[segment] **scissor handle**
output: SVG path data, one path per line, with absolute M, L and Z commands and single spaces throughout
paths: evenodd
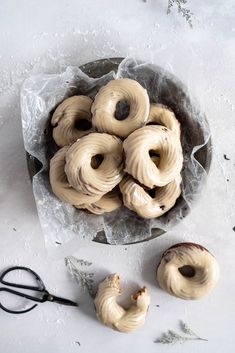
M 9 313 L 18 314 L 22 314 L 30 311 L 34 309 L 38 304 L 35 304 L 33 305 L 27 309 L 21 310 L 13 310 L 6 308 L 0 301 L 0 308 L 6 312 Z M 36 298 L 30 298 L 32 297 L 28 295 L 24 293 L 23 293 L 7 288 L 0 288 L 0 291 L 2 291 L 17 295 L 25 298 L 34 300 L 35 301 L 39 301 L 34 299 L 38 299 Z
M 27 309 L 18 311 L 13 310 L 9 309 L 8 309 L 5 307 L 0 303 L 0 308 L 4 311 L 8 313 L 15 314 L 21 314 L 26 313 L 32 310 L 36 307 L 37 307 L 37 304 L 35 304 L 31 307 Z
M 2 287 L 1 289 L 0 287 L 0 292 L 6 292 L 22 297 L 39 303 L 43 303 L 43 302 L 47 301 L 48 296 L 48 292 L 46 290 L 44 294 L 41 298 L 38 298 L 30 295 L 26 293 L 21 292 L 8 288 Z
M 32 270 L 29 268 L 21 266 L 15 266 L 6 270 L 1 274 L 0 278 L 0 282 L 5 285 L 12 287 L 31 290 L 42 292 L 45 291 L 46 293 L 46 289 L 44 284 L 42 280 L 37 273 Z M 34 276 L 38 284 L 38 287 L 35 286 L 25 285 L 9 282 L 4 280 L 5 275 L 14 270 L 24 270 L 28 272 Z
M 47 301 L 55 302 L 60 304 L 73 306 L 77 306 L 78 304 L 70 300 L 52 295 L 47 291 L 43 282 L 37 273 L 29 268 L 21 266 L 16 266 L 8 269 L 3 272 L 0 276 L 0 283 L 12 287 L 16 288 L 36 291 L 41 293 L 41 296 L 37 297 L 9 288 L 5 287 L 0 288 L 0 292 L 7 292 L 39 303 L 43 303 Z M 39 286 L 24 285 L 10 282 L 4 280 L 4 276 L 10 272 L 16 270 L 24 270 L 28 272 L 34 276 Z M 35 304 L 29 308 L 24 310 L 16 311 L 7 308 L 0 302 L 0 308 L 9 313 L 19 314 L 28 312 L 35 308 L 38 304 Z

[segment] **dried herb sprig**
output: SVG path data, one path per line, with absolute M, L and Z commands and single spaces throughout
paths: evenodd
M 89 266 L 93 265 L 92 264 L 92 263 L 82 259 L 78 259 L 73 256 L 70 256 L 65 258 L 65 264 L 68 269 L 70 273 L 76 281 L 83 289 L 83 290 L 87 290 L 89 294 L 93 299 L 95 294 L 94 291 L 94 281 L 93 279 L 94 273 L 89 273 L 82 270 L 78 267 Z
M 184 333 L 189 335 L 192 336 L 196 337 L 197 339 L 207 341 L 207 339 L 204 339 L 200 337 L 190 328 L 188 324 L 181 320 L 180 321 L 180 325 L 181 329 Z
M 180 327 L 183 333 L 184 333 L 190 336 L 191 337 L 185 336 L 184 336 L 172 330 L 169 330 L 161 336 L 161 337 L 154 341 L 155 343 L 170 344 L 181 343 L 181 344 L 191 340 L 198 340 L 207 341 L 209 340 L 200 337 L 190 328 L 188 324 L 181 320 L 180 323 Z
M 168 0 L 167 13 L 168 14 L 172 13 L 171 12 L 171 10 L 174 5 L 177 7 L 178 11 L 187 22 L 191 28 L 193 27 L 192 22 L 192 18 L 194 14 L 188 9 L 183 6 L 186 4 L 187 4 L 187 0 Z M 142 0 L 143 2 L 147 2 L 147 0 Z
M 177 6 L 178 11 L 187 22 L 192 29 L 193 25 L 192 27 L 192 21 L 193 13 L 188 9 L 183 6 L 186 4 L 187 4 L 187 0 L 168 0 L 167 14 L 169 14 L 171 13 L 171 9 L 174 5 Z

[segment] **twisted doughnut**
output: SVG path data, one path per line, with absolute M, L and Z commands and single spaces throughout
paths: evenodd
M 198 244 L 190 243 L 180 243 L 171 247 L 164 252 L 157 270 L 157 280 L 161 288 L 165 290 L 170 294 L 183 299 L 198 299 L 208 294 L 215 285 L 218 279 L 219 273 L 219 269 L 218 264 L 214 256 L 206 249 Z
M 179 139 L 180 137 L 180 125 L 179 121 L 176 119 L 174 112 L 172 111 L 167 107 L 161 104 L 156 104 L 154 103 L 150 105 L 150 111 L 148 119 L 147 124 L 152 123 L 156 123 L 160 125 L 162 125 L 166 127 L 170 130 L 176 133 Z
M 95 99 L 91 109 L 93 116 L 93 123 L 99 131 L 109 133 L 124 138 L 136 129 L 144 125 L 147 121 L 149 113 L 149 98 L 147 92 L 137 81 L 126 78 L 113 80 L 100 89 Z M 129 103 L 130 109 L 128 117 L 122 121 L 115 119 L 116 104 L 122 101 L 125 101 Z
M 75 207 L 79 208 L 86 209 L 92 213 L 98 215 L 102 214 L 106 212 L 111 212 L 118 208 L 122 205 L 122 202 L 116 190 L 113 190 L 101 197 L 100 200 L 90 204 L 86 204 L 75 206 Z
M 180 185 L 181 181 L 180 173 L 173 181 L 166 185 L 160 188 L 156 188 L 154 191 L 154 198 L 152 198 L 144 188 L 135 181 L 132 177 L 128 176 L 123 179 L 120 184 L 120 189 L 122 193 L 123 197 L 123 202 L 125 206 L 131 210 L 135 211 L 138 215 L 144 218 L 154 218 L 159 217 L 165 213 L 173 207 L 177 199 L 181 193 Z
M 89 97 L 80 95 L 82 96 L 75 96 L 65 99 L 56 109 L 52 117 L 51 123 L 54 127 L 53 132 L 53 137 L 57 145 L 61 147 L 70 145 L 83 136 L 94 130 L 92 126 L 91 119 L 91 109 L 92 101 Z
M 85 136 L 73 144 L 68 150 L 66 154 L 66 160 L 65 171 L 70 185 L 77 190 L 85 194 L 93 196 L 97 195 L 101 196 L 110 191 L 120 182 L 123 176 L 123 152 L 122 141 L 117 137 L 103 133 L 92 133 Z M 103 160 L 97 169 L 92 168 L 91 164 L 92 158 L 98 155 L 102 156 Z
M 162 126 L 148 125 L 137 130 L 130 134 L 124 142 L 123 146 L 126 156 L 125 171 L 130 174 L 142 184 L 152 189 L 154 186 L 163 186 L 170 183 L 172 181 L 179 175 L 182 168 L 183 160 L 182 149 L 180 141 L 177 135 L 167 128 Z M 152 151 L 159 153 L 160 157 L 158 167 L 151 159 L 149 152 Z
M 98 319 L 105 325 L 112 328 L 124 333 L 130 332 L 144 325 L 147 312 L 150 302 L 150 297 L 148 291 L 146 287 L 141 288 L 140 290 L 133 294 L 131 298 L 133 303 L 128 310 L 125 309 L 117 303 L 117 297 L 121 294 L 120 281 L 120 276 L 117 274 L 113 274 L 107 277 L 106 277 L 104 281 L 99 284 L 98 291 L 94 300 L 97 315 Z
M 50 170 L 49 174 L 50 182 L 52 189 L 53 193 L 61 200 L 69 203 L 73 205 L 78 205 L 86 203 L 92 203 L 98 201 L 100 196 L 91 196 L 85 195 L 71 187 L 68 182 L 67 177 L 64 170 L 65 166 L 65 160 L 66 154 L 69 148 L 67 145 L 58 151 L 50 161 Z

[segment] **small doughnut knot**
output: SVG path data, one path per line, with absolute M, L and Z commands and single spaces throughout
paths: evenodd
M 100 215 L 106 212 L 111 212 L 115 210 L 121 206 L 122 202 L 117 191 L 113 190 L 103 196 L 97 201 L 93 203 L 89 204 L 85 204 L 76 206 L 75 204 L 75 207 L 79 208 L 86 209 L 92 213 L 95 214 Z
M 142 184 L 152 189 L 154 186 L 165 186 L 175 179 L 180 173 L 183 163 L 183 157 L 181 144 L 177 135 L 167 128 L 162 126 L 148 125 L 137 130 L 130 134 L 124 142 L 123 145 L 126 157 L 125 166 L 125 171 L 136 179 Z M 151 160 L 150 153 L 152 151 L 157 152 L 160 156 L 158 166 Z
M 65 160 L 66 154 L 69 148 L 68 146 L 67 146 L 60 149 L 53 157 L 50 162 L 50 170 L 49 174 L 50 182 L 52 189 L 53 193 L 61 200 L 77 206 L 81 204 L 87 203 L 89 204 L 99 200 L 99 196 L 92 196 L 84 195 L 83 193 L 79 192 L 70 186 L 67 179 L 67 176 L 64 169 L 65 167 Z
M 123 197 L 123 202 L 126 207 L 136 212 L 140 216 L 147 219 L 159 217 L 165 213 L 173 207 L 177 199 L 181 193 L 180 182 L 181 184 L 181 178 L 180 173 L 173 181 L 166 185 L 162 187 L 157 187 L 154 191 L 154 197 L 152 197 L 148 194 L 148 190 L 142 186 L 137 183 L 131 176 L 124 177 L 120 184 L 120 189 L 122 193 Z
M 214 256 L 206 249 L 198 244 L 190 243 L 181 243 L 173 246 L 165 251 L 157 269 L 157 280 L 161 288 L 165 290 L 170 294 L 183 299 L 198 299 L 208 294 L 215 285 L 218 279 L 219 273 L 219 266 Z
M 144 125 L 147 121 L 149 113 L 149 105 L 150 107 L 149 98 L 147 92 L 137 81 L 126 78 L 113 80 L 100 89 L 95 99 L 91 109 L 93 116 L 93 123 L 96 127 L 98 131 L 105 132 L 124 138 L 130 134 L 131 132 Z M 116 104 L 122 101 L 127 101 L 130 107 L 129 114 L 125 120 L 121 121 L 115 118 Z
M 123 152 L 122 141 L 117 137 L 103 133 L 92 133 L 85 136 L 73 144 L 68 150 L 66 154 L 66 160 L 65 171 L 70 185 L 77 190 L 85 194 L 93 196 L 97 195 L 101 196 L 110 191 L 120 182 L 123 176 Z M 103 160 L 97 169 L 92 168 L 91 162 L 93 156 L 102 155 Z
M 176 133 L 179 139 L 180 137 L 180 124 L 178 120 L 176 118 L 174 112 L 167 107 L 161 104 L 156 104 L 154 103 L 150 105 L 150 111 L 148 119 L 147 124 L 155 123 L 159 125 L 162 125 L 166 127 L 170 130 Z
M 111 328 L 125 333 L 133 331 L 139 328 L 144 325 L 146 317 L 150 303 L 150 295 L 148 290 L 145 286 L 141 288 L 131 296 L 132 305 L 127 309 L 122 307 L 117 301 L 118 296 L 121 294 L 120 279 L 120 275 L 116 273 L 110 275 L 103 280 L 99 285 L 94 302 L 97 316 L 100 321 L 105 325 Z
M 53 132 L 53 137 L 57 145 L 61 147 L 69 145 L 73 143 L 78 139 L 94 130 L 92 123 L 91 109 L 92 101 L 89 97 L 80 95 L 82 96 L 75 96 L 65 99 L 56 109 L 51 119 L 51 123 L 54 127 Z

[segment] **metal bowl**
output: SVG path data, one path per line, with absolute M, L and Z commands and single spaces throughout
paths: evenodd
M 189 142 L 191 146 L 201 145 L 205 145 L 197 151 L 195 155 L 196 160 L 202 165 L 206 172 L 209 172 L 212 155 L 212 150 L 211 139 L 205 144 L 204 132 L 201 126 L 188 112 L 188 107 L 192 107 L 192 104 L 186 90 L 181 82 L 173 76 L 166 73 L 167 75 L 164 81 L 165 82 L 158 91 L 157 97 L 149 93 L 151 101 L 157 101 L 171 108 L 174 112 L 181 124 L 182 136 L 183 134 L 185 140 Z M 124 58 L 110 58 L 90 62 L 81 66 L 80 69 L 89 76 L 95 78 L 101 77 L 111 71 L 117 71 L 119 65 Z M 156 85 L 156 82 L 161 79 L 160 74 L 162 75 L 162 69 L 154 65 L 148 65 L 148 68 L 144 67 L 143 72 L 140 73 L 144 84 L 148 81 L 148 87 Z M 28 167 L 31 178 L 40 170 L 42 166 L 40 162 L 31 155 L 27 154 Z M 52 130 L 49 116 L 48 121 L 47 136 L 48 134 L 48 160 L 55 148 L 53 139 L 52 138 Z M 186 216 L 190 211 L 183 197 L 179 197 L 174 207 L 167 214 L 174 211 L 174 208 L 179 207 L 183 210 L 182 214 L 182 218 Z M 150 237 L 141 241 L 146 241 L 152 239 L 165 233 L 162 229 L 156 228 L 152 228 Z M 103 230 L 95 236 L 94 241 L 108 244 Z M 192 110 L 195 115 L 200 113 L 196 110 Z M 82 94 L 82 92 L 76 92 L 76 94 Z M 203 118 L 206 122 L 206 117 Z

